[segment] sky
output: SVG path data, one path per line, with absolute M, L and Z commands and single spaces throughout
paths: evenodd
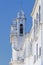
M 16 18 L 18 12 L 22 9 L 24 12 L 27 19 L 26 22 L 26 32 L 29 32 L 31 28 L 32 24 L 32 19 L 30 15 L 32 11 L 34 4 L 35 0 L 0 0 L 0 65 L 9 65 L 9 62 L 11 58 L 12 53 L 11 49 L 10 38 L 10 27 L 12 22 L 14 18 Z M 28 27 L 28 28 L 27 29 L 27 27 Z

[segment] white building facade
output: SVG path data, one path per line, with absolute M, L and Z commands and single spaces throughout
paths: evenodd
M 32 27 L 30 31 L 31 32 L 26 34 L 25 31 L 25 26 L 26 18 L 24 12 L 21 10 L 22 11 L 18 12 L 17 17 L 13 22 L 11 26 L 10 38 L 10 42 L 12 47 L 12 57 L 10 63 L 10 65 L 42 65 L 43 59 L 43 52 L 41 52 L 43 49 L 43 20 L 42 16 L 43 16 L 41 13 L 42 9 L 41 0 L 36 0 L 34 5 L 33 10 L 31 14 L 32 20 Z
M 34 65 L 41 65 L 41 42 L 42 44 L 41 38 L 42 34 L 41 31 L 42 33 L 41 26 L 41 0 L 36 0 L 35 3 L 34 8 L 33 6 L 33 10 L 31 14 L 33 22 L 34 35 L 33 50 L 35 50 L 33 52 L 33 54 L 34 58 L 33 56 L 34 60 Z

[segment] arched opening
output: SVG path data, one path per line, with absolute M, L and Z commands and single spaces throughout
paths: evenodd
M 23 24 L 20 24 L 20 36 L 23 36 Z

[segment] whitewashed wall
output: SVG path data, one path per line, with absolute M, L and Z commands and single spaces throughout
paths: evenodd
M 41 54 L 42 65 L 43 65 L 43 0 L 41 0 L 41 16 L 42 28 L 42 56 Z

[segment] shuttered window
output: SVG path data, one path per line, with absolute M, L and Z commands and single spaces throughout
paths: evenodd
M 38 44 L 36 44 L 36 56 L 38 60 Z
M 39 49 L 39 58 L 41 55 L 41 46 Z
M 34 64 L 36 61 L 36 55 L 34 55 Z
M 39 23 L 41 20 L 41 7 L 39 5 Z

